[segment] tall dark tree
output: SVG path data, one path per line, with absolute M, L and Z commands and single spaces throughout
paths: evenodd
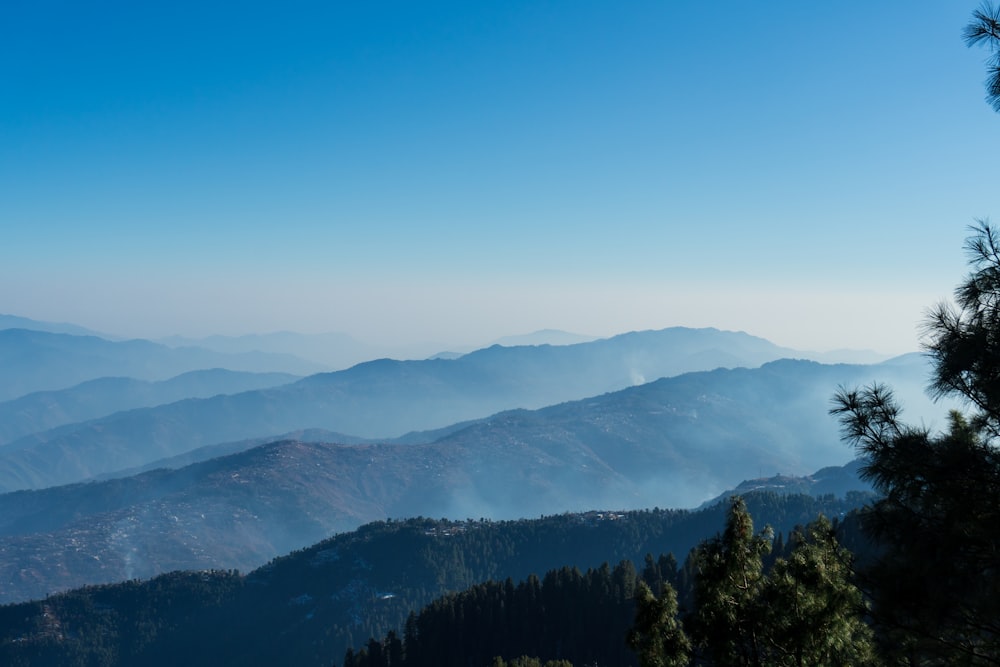
M 896 656 L 919 664 L 1000 665 L 1000 455 L 997 448 L 1000 436 L 1000 240 L 988 222 L 979 222 L 967 242 L 972 272 L 955 291 L 956 306 L 940 305 L 928 316 L 926 348 L 934 367 L 930 389 L 936 397 L 958 397 L 968 403 L 968 416 L 953 411 L 946 431 L 938 433 L 904 424 L 890 389 L 880 385 L 837 392 L 833 412 L 839 416 L 845 437 L 867 461 L 862 473 L 883 496 L 867 512 L 865 526 L 881 547 L 881 556 L 867 574 L 875 602 L 875 617 Z
M 984 45 L 989 51 L 987 66 L 986 97 L 987 101 L 996 111 L 1000 113 L 1000 6 L 995 7 L 989 2 L 984 2 L 973 14 L 973 20 L 966 26 L 963 35 L 968 45 Z
M 853 583 L 852 555 L 839 544 L 830 521 L 821 516 L 802 530 L 796 530 L 790 538 L 791 551 L 787 558 L 778 558 L 768 574 L 763 591 L 767 663 L 776 667 L 803 667 L 815 665 L 876 665 L 876 654 L 872 629 L 864 622 L 867 610 L 861 590 Z
M 771 541 L 769 529 L 759 534 L 755 534 L 752 518 L 742 498 L 735 495 L 732 502 L 723 534 L 701 544 L 696 553 L 695 599 L 696 609 L 691 621 L 691 635 L 701 652 L 715 664 L 753 667 L 763 665 L 763 641 L 761 594 L 764 582 L 763 557 L 770 551 Z
M 988 221 L 980 221 L 972 229 L 974 233 L 965 243 L 971 270 L 965 280 L 955 291 L 955 306 L 946 303 L 940 304 L 932 311 L 926 324 L 928 339 L 926 347 L 934 363 L 931 390 L 935 397 L 958 396 L 970 403 L 973 427 L 994 437 L 1000 435 L 1000 238 Z
M 639 581 L 636 593 L 636 619 L 634 625 L 627 635 L 627 643 L 638 655 L 640 667 L 682 667 L 688 664 L 692 646 L 690 641 L 684 632 L 679 619 L 676 592 L 668 582 L 661 582 L 661 593 L 657 597 L 644 581 Z
M 852 665 L 856 667 L 878 665 L 872 633 L 865 620 L 867 610 L 861 592 L 853 582 L 852 557 L 837 541 L 832 524 L 822 516 L 791 535 L 788 555 L 777 558 L 768 572 L 763 563 L 772 545 L 770 531 L 754 533 L 752 519 L 741 498 L 736 497 L 731 505 L 724 534 L 703 543 L 693 555 L 697 563 L 695 582 L 695 613 L 688 618 L 690 633 L 697 644 L 699 664 L 756 667 L 802 667 L 818 665 Z M 638 610 L 661 611 L 640 601 Z M 643 664 L 684 664 L 647 662 Z

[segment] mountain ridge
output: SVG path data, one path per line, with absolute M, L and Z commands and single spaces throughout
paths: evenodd
M 259 353 L 229 355 L 196 348 L 171 348 L 141 339 L 111 341 L 95 336 L 82 336 L 22 329 L 0 329 L 0 364 L 5 371 L 0 380 L 0 400 L 9 400 L 38 391 L 66 389 L 86 381 L 103 377 L 125 377 L 149 381 L 165 380 L 185 372 L 215 368 L 249 372 L 284 372 L 300 376 L 319 371 L 325 368 L 287 355 L 274 355 Z
M 252 389 L 272 387 L 298 380 L 300 376 L 283 373 L 252 373 L 216 368 L 190 371 L 161 381 L 147 381 L 124 377 L 105 377 L 88 380 L 67 389 L 39 391 L 0 403 L 0 447 L 20 437 L 66 425 L 98 418 L 126 410 L 170 403 L 187 398 L 205 398 L 220 394 L 236 393 Z
M 372 360 L 341 371 L 314 374 L 285 386 L 201 399 L 188 399 L 162 406 L 136 409 L 22 438 L 0 449 L 0 491 L 68 483 L 122 468 L 139 467 L 157 459 L 170 457 L 202 446 L 316 427 L 364 438 L 389 438 L 414 431 L 432 429 L 514 408 L 531 409 L 640 384 L 653 377 L 670 376 L 727 363 L 754 366 L 780 357 L 788 351 L 757 337 L 714 329 L 672 329 L 634 333 L 568 346 L 489 347 L 452 360 Z
M 21 588 L 41 584 L 47 571 L 87 576 L 135 574 L 148 577 L 160 568 L 251 567 L 271 557 L 370 520 L 412 515 L 505 519 L 603 507 L 692 507 L 749 478 L 762 466 L 785 475 L 802 475 L 849 460 L 851 449 L 841 442 L 837 425 L 815 393 L 831 394 L 838 382 L 863 382 L 875 376 L 892 381 L 919 374 L 921 366 L 876 367 L 834 366 L 785 359 L 754 369 L 720 369 L 688 374 L 535 410 L 510 410 L 435 433 L 440 437 L 350 445 L 294 441 L 273 442 L 173 470 L 156 470 L 127 478 L 0 495 L 0 548 L 7 568 L 0 576 Z M 67 543 L 78 545 L 71 554 L 62 547 Z
M 521 579 L 563 567 L 595 568 L 629 558 L 638 570 L 646 555 L 674 553 L 679 559 L 695 545 L 723 528 L 726 507 L 721 504 L 702 510 L 590 511 L 506 522 L 469 519 L 454 521 L 419 518 L 371 523 L 277 558 L 244 576 L 230 569 L 175 572 L 146 581 L 135 580 L 113 585 L 87 587 L 34 602 L 0 607 L 0 658 L 15 662 L 46 646 L 55 664 L 85 663 L 109 649 L 125 663 L 150 665 L 201 664 L 293 664 L 326 666 L 340 659 L 348 646 L 362 647 L 368 638 L 395 629 L 400 636 L 408 614 L 447 592 L 460 591 L 486 580 Z M 857 499 L 838 501 L 830 497 L 780 496 L 751 493 L 746 500 L 755 520 L 784 533 L 820 514 L 837 517 L 857 506 Z

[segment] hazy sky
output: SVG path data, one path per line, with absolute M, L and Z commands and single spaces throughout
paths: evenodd
M 917 324 L 926 308 L 948 296 L 965 271 L 962 243 L 975 217 L 1000 217 L 1000 117 L 984 103 L 985 51 L 966 48 L 959 35 L 979 0 L 714 1 L 392 2 L 62 2 L 7 0 L 0 11 L 0 311 L 128 335 L 343 331 L 376 342 L 414 339 L 468 344 L 549 327 L 597 335 L 678 325 L 739 329 L 802 349 L 869 348 L 888 353 L 917 349 Z

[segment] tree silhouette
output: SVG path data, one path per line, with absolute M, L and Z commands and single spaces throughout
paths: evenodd
M 853 582 L 852 556 L 836 539 L 834 527 L 825 517 L 821 516 L 802 530 L 796 530 L 790 538 L 791 552 L 787 558 L 778 558 L 770 571 L 763 591 L 765 623 L 767 664 L 776 666 L 803 667 L 810 665 L 871 665 L 876 663 L 875 643 L 872 631 L 863 618 L 867 612 L 862 593 Z
M 669 583 L 662 583 L 660 596 L 658 598 L 644 581 L 639 581 L 636 593 L 636 619 L 634 625 L 627 635 L 627 643 L 638 655 L 640 667 L 682 667 L 688 664 L 691 651 L 691 644 L 679 621 L 676 592 Z
M 986 101 L 992 106 L 994 110 L 1000 113 L 1000 5 L 994 8 L 990 2 L 984 2 L 978 9 L 973 12 L 973 20 L 966 27 L 963 32 L 963 36 L 968 46 L 979 45 L 985 46 L 990 52 L 987 61 Z
M 930 388 L 933 396 L 962 398 L 969 406 L 968 416 L 953 410 L 946 432 L 936 434 L 901 422 L 900 409 L 889 389 L 881 385 L 852 390 L 841 389 L 834 398 L 833 413 L 840 417 L 843 435 L 867 462 L 861 472 L 883 496 L 866 513 L 864 525 L 882 550 L 876 562 L 866 573 L 875 601 L 875 618 L 894 655 L 912 660 L 917 656 L 934 664 L 1000 665 L 1000 453 L 997 448 L 1000 433 L 1000 246 L 996 232 L 983 220 L 966 243 L 972 271 L 955 292 L 957 307 L 941 304 L 928 315 L 926 348 L 934 366 Z
M 755 534 L 752 519 L 741 497 L 733 499 L 724 534 L 701 544 L 694 555 L 697 565 L 695 580 L 695 611 L 688 619 L 691 636 L 697 643 L 699 664 L 753 667 L 803 667 L 817 665 L 878 665 L 872 631 L 864 621 L 867 609 L 861 592 L 853 582 L 852 557 L 838 542 L 831 523 L 822 516 L 791 535 L 788 555 L 777 558 L 769 571 L 763 565 L 772 543 L 770 529 Z M 643 614 L 665 613 L 670 605 L 677 606 L 669 588 L 660 608 L 639 602 L 636 630 L 642 629 Z M 672 625 L 662 622 L 664 646 L 677 646 Z M 652 643 L 653 656 L 672 655 Z M 642 661 L 643 666 L 685 663 Z
M 768 528 L 760 534 L 755 534 L 752 518 L 742 498 L 734 495 L 726 522 L 724 533 L 701 544 L 695 554 L 696 562 L 695 595 L 696 609 L 691 621 L 691 635 L 700 650 L 717 665 L 759 666 L 763 664 L 761 592 L 764 584 L 763 558 L 771 549 L 771 536 Z

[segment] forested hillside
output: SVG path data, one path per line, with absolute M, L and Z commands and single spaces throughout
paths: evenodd
M 646 556 L 640 573 L 630 560 L 585 571 L 566 567 L 518 582 L 492 581 L 438 599 L 407 619 L 403 634 L 393 631 L 345 654 L 344 667 L 461 667 L 526 656 L 548 662 L 564 660 L 577 665 L 681 665 L 693 664 L 793 667 L 804 665 L 875 665 L 874 634 L 865 622 L 867 608 L 860 590 L 851 582 L 853 558 L 839 543 L 838 533 L 853 541 L 860 531 L 854 514 L 842 530 L 822 516 L 783 540 L 768 526 L 758 534 L 741 497 L 732 501 L 723 533 L 703 541 L 680 565 L 672 555 Z
M 20 436 L 0 448 L 0 491 L 35 489 L 76 482 L 182 454 L 203 446 L 288 433 L 300 429 L 321 428 L 364 438 L 391 439 L 416 430 L 441 429 L 463 421 L 482 419 L 504 410 L 541 408 L 565 401 L 578 400 L 686 373 L 738 367 L 755 368 L 766 362 L 798 354 L 745 334 L 708 329 L 696 330 L 677 327 L 660 331 L 637 332 L 577 345 L 504 348 L 497 346 L 452 359 L 374 360 L 340 372 L 315 374 L 284 386 L 186 400 L 101 415 L 97 418 Z M 869 376 L 874 366 L 830 366 L 820 367 L 834 374 L 827 382 L 843 382 Z M 919 364 L 887 368 L 906 385 L 917 387 L 924 372 Z M 8 352 L 28 373 L 31 356 L 12 350 Z M 4 358 L 4 332 L 0 332 L 0 357 Z M 44 356 L 35 371 L 44 372 Z M 808 384 L 805 377 L 791 380 Z M 818 386 L 808 390 L 819 396 Z
M 458 592 L 485 581 L 520 580 L 566 566 L 583 570 L 628 559 L 641 568 L 647 554 L 683 554 L 723 528 L 726 506 L 720 505 L 695 512 L 668 510 L 572 514 L 509 522 L 412 519 L 371 524 L 279 559 L 247 575 L 221 571 L 168 574 L 151 580 L 85 588 L 33 602 L 0 607 L 0 664 L 23 665 L 131 665 L 290 664 L 327 666 L 341 660 L 348 647 L 362 648 L 371 637 L 380 637 L 394 629 L 402 633 L 408 614 L 447 592 Z M 837 499 L 761 494 L 747 498 L 753 514 L 784 533 L 822 513 L 836 517 L 865 501 L 863 496 Z

